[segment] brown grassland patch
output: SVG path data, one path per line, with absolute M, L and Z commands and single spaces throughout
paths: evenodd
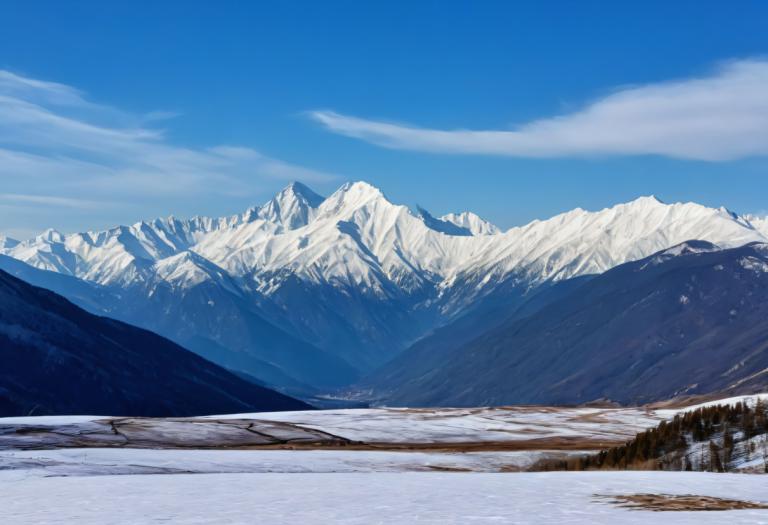
M 628 494 L 626 495 L 595 495 L 595 498 L 601 499 L 620 507 L 635 510 L 664 511 L 719 511 L 753 509 L 768 509 L 768 505 L 760 503 L 739 500 L 696 495 L 643 494 Z

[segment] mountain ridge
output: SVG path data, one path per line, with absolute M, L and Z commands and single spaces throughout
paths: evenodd
M 140 307 L 160 284 L 168 288 L 166 310 L 170 312 L 193 289 L 208 285 L 232 296 L 250 313 L 258 316 L 276 328 L 346 362 L 363 374 L 382 364 L 436 328 L 486 303 L 515 309 L 539 286 L 580 276 L 598 274 L 627 261 L 636 260 L 689 239 L 703 239 L 726 248 L 768 239 L 759 219 L 690 203 L 665 204 L 650 196 L 594 212 L 577 209 L 502 232 L 470 212 L 436 217 L 390 202 L 381 190 L 361 181 L 347 183 L 325 199 L 299 183 L 290 185 L 262 206 L 222 218 L 156 219 L 102 231 L 63 235 L 52 231 L 20 243 L 0 247 L 0 252 L 37 268 L 72 276 L 126 295 Z M 240 343 L 225 342 L 231 327 L 226 320 L 217 334 L 198 330 L 188 321 L 160 331 L 163 335 L 179 340 L 179 332 L 210 340 L 222 348 L 236 351 Z M 199 317 L 209 304 L 203 299 L 176 314 L 180 319 Z M 266 356 L 255 340 L 247 343 L 260 359 Z M 296 370 L 283 369 L 295 378 Z M 142 325 L 142 319 L 125 319 Z

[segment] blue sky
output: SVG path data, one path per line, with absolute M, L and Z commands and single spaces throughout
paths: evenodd
M 768 3 L 743 1 L 737 7 L 724 2 L 273 2 L 80 2 L 74 3 L 24 1 L 4 5 L 0 27 L 0 232 L 23 238 L 50 226 L 66 231 L 99 228 L 161 215 L 229 214 L 261 202 L 292 179 L 302 180 L 321 193 L 329 193 L 346 180 L 369 180 L 396 202 L 422 205 L 436 214 L 471 209 L 506 228 L 576 207 L 595 209 L 651 193 L 666 201 L 691 200 L 745 212 L 768 211 Z

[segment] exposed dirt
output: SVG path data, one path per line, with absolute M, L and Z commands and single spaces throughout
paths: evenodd
M 626 495 L 594 495 L 601 500 L 605 500 L 619 507 L 635 510 L 646 510 L 659 512 L 666 511 L 719 511 L 753 509 L 768 509 L 768 504 L 738 500 L 696 495 L 643 494 L 630 494 Z
M 342 448 L 349 450 L 406 451 L 453 452 L 487 452 L 510 451 L 539 451 L 543 450 L 562 451 L 598 451 L 613 446 L 622 444 L 626 441 L 599 441 L 583 438 L 545 438 L 539 439 L 508 441 L 445 442 L 390 443 L 386 442 L 333 442 L 291 443 L 272 445 L 261 445 L 253 448 L 302 449 L 300 450 L 315 449 Z

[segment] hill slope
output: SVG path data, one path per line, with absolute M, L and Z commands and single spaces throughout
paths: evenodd
M 90 314 L 50 291 L 32 286 L 0 270 L 0 361 L 4 364 L 0 371 L 0 416 L 36 414 L 99 414 L 145 416 L 181 416 L 201 414 L 242 412 L 252 410 L 287 410 L 308 408 L 306 404 L 244 380 L 153 333 L 120 322 Z
M 721 251 L 709 243 L 694 240 L 638 261 L 621 265 L 578 286 L 570 294 L 526 318 L 506 322 L 447 354 L 439 368 L 424 376 L 417 365 L 410 374 L 407 359 L 400 359 L 401 374 L 388 374 L 401 380 L 398 385 L 379 385 L 380 390 L 395 390 L 384 402 L 393 405 L 475 406 L 532 403 L 568 404 L 607 399 L 623 403 L 644 403 L 680 395 L 716 392 L 749 393 L 768 386 L 768 246 L 763 243 Z
M 165 273 L 166 280 L 155 278 L 127 289 L 114 288 L 79 279 L 73 276 L 36 268 L 11 257 L 0 255 L 0 269 L 33 285 L 53 291 L 92 313 L 105 316 L 155 332 L 225 368 L 241 371 L 292 394 L 305 393 L 312 390 L 308 385 L 325 388 L 347 384 L 358 376 L 356 370 L 341 359 L 307 343 L 270 323 L 235 290 L 203 279 L 197 284 L 180 290 L 174 287 L 175 280 L 193 271 L 186 262 L 197 259 L 191 256 Z

